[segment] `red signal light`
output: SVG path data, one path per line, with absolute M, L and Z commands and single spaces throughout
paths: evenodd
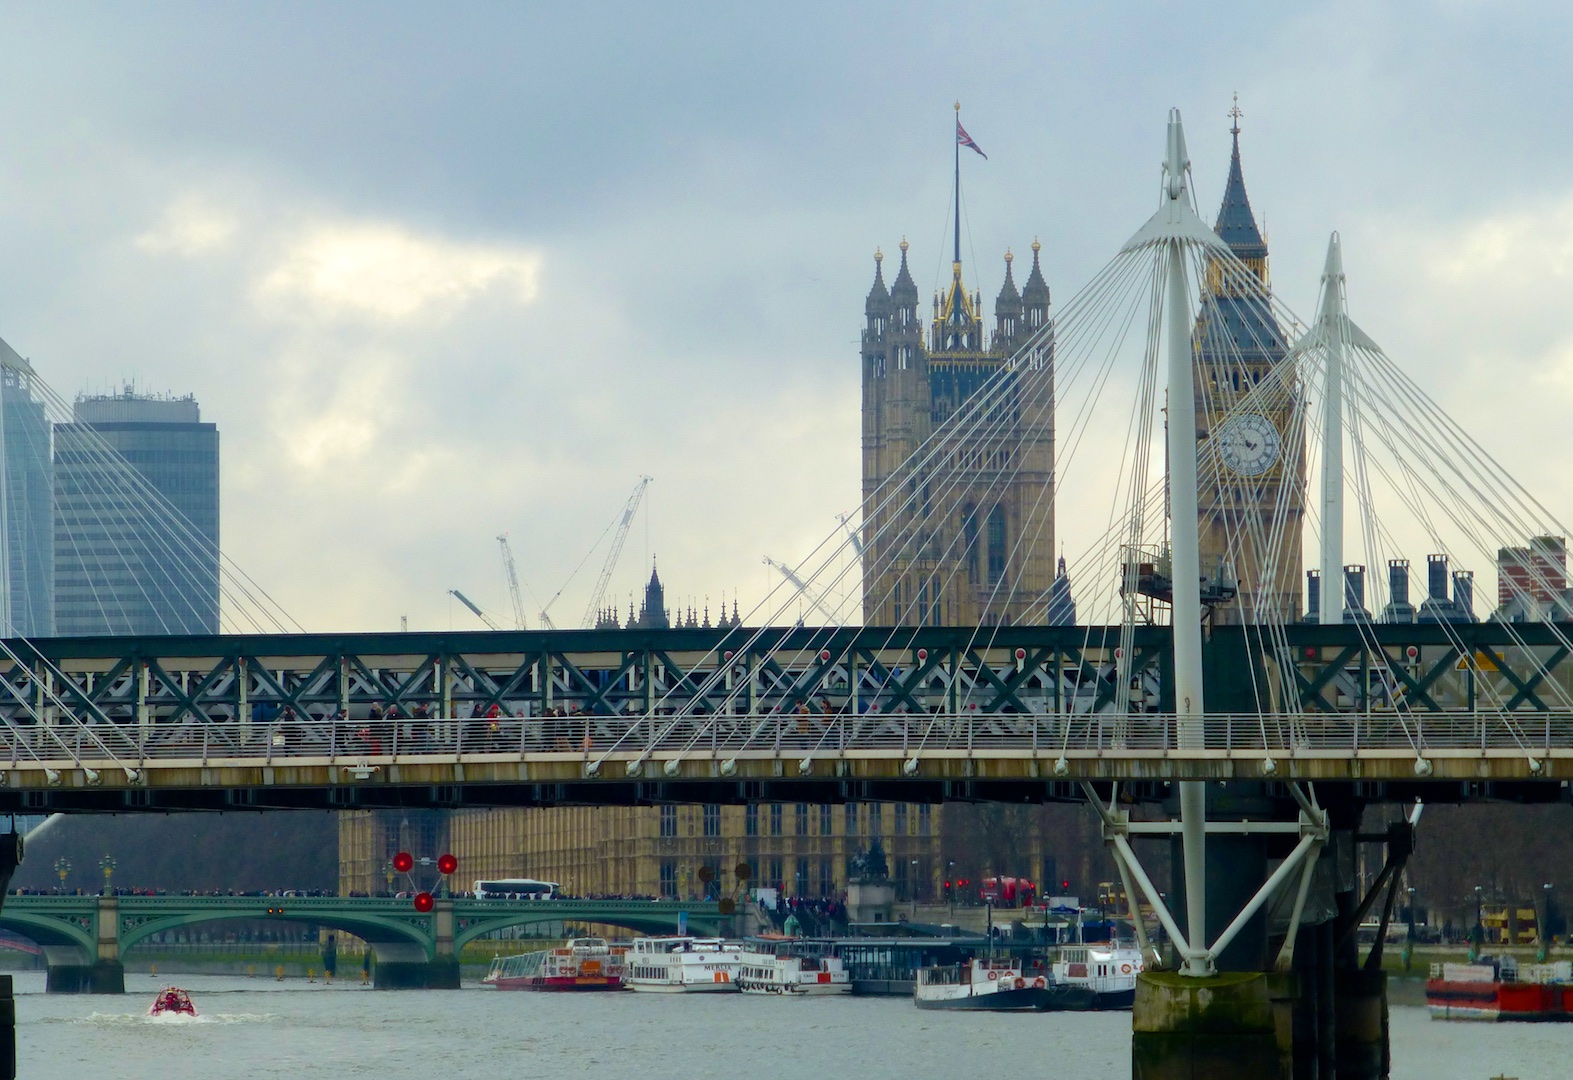
M 428 892 L 423 891 L 416 894 L 413 900 L 413 904 L 417 912 L 424 913 L 428 913 L 433 909 L 434 903 L 434 897 Z
M 414 862 L 413 857 L 407 852 L 401 851 L 394 855 L 392 862 L 393 869 L 397 872 L 402 873 L 407 873 L 413 868 Z
M 438 858 L 437 867 L 440 873 L 444 875 L 451 875 L 458 869 L 458 861 L 456 857 L 450 853 L 445 853 Z

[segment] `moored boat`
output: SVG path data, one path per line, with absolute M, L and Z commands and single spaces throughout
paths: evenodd
M 1119 1010 L 1133 1008 L 1137 977 L 1145 966 L 1141 950 L 1110 943 L 1103 945 L 1085 945 L 1064 947 L 1058 950 L 1050 967 L 1052 979 L 1056 984 L 1084 989 L 1093 996 L 1090 1008 L 1098 1010 Z
M 736 979 L 737 986 L 744 993 L 789 996 L 826 996 L 851 993 L 851 981 L 843 960 L 830 949 L 805 947 L 801 942 L 761 942 L 753 943 L 741 953 Z
M 1095 993 L 1086 986 L 1055 983 L 1046 965 L 1028 965 L 1017 959 L 974 959 L 966 963 L 931 966 L 919 970 L 914 993 L 914 1002 L 919 1008 L 936 1009 L 1002 1011 L 1035 1011 L 1086 1010 L 1094 1007 Z
M 629 989 L 642 992 L 737 992 L 736 978 L 742 955 L 741 946 L 721 940 L 680 936 L 635 938 L 627 955 L 625 983 Z
M 1445 1020 L 1573 1022 L 1573 962 L 1561 961 L 1552 963 L 1520 965 L 1511 957 L 1470 963 L 1433 963 L 1425 989 L 1430 1018 Z
M 179 1016 L 196 1018 L 198 1014 L 187 991 L 178 987 L 168 986 L 158 992 L 148 1011 L 148 1015 L 153 1017 L 168 1016 Z
M 613 990 L 624 988 L 627 947 L 610 945 L 602 938 L 575 938 L 567 942 L 564 947 L 495 958 L 488 974 L 482 981 L 501 990 L 580 991 Z

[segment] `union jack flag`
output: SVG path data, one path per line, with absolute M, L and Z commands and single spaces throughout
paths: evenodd
M 987 156 L 978 145 L 966 131 L 958 119 L 956 125 L 956 133 L 957 141 L 960 146 L 966 147 L 972 149 L 987 160 Z

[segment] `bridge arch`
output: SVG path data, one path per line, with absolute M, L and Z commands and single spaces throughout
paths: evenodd
M 430 960 L 435 956 L 435 933 L 399 916 L 368 912 L 364 913 L 335 912 L 329 909 L 293 910 L 286 905 L 278 913 L 258 913 L 254 905 L 230 910 L 212 908 L 147 917 L 127 926 L 129 919 L 123 919 L 119 940 L 121 954 L 157 934 L 177 929 L 217 922 L 242 921 L 273 921 L 323 926 L 359 937 L 373 947 L 379 958 L 406 960 L 416 958 L 412 950 L 419 949 L 419 959 Z
M 618 915 L 609 916 L 537 915 L 510 913 L 487 918 L 460 919 L 455 931 L 454 946 L 456 951 L 462 950 L 464 946 L 491 933 L 516 926 L 528 926 L 554 922 L 574 922 L 616 926 L 643 935 L 673 934 L 677 932 L 677 920 L 660 916 L 639 917 Z M 701 917 L 689 921 L 690 932 L 706 936 L 720 932 L 712 920 Z
M 91 916 L 13 910 L 13 906 L 7 905 L 0 909 L 0 928 L 24 937 L 47 950 L 73 948 L 78 949 L 84 959 L 90 960 L 96 949 L 96 930 Z

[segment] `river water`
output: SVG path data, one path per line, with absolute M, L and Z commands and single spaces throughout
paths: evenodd
M 354 985 L 190 975 L 178 977 L 203 1015 L 197 1021 L 150 1019 L 144 1013 L 162 979 L 128 973 L 125 997 L 44 995 L 42 973 L 16 976 L 20 1076 L 26 1080 L 149 1080 L 334 1077 L 398 1080 L 600 1077 L 628 1080 L 912 1080 L 982 1077 L 1129 1080 L 1129 1013 L 1003 1015 L 919 1011 L 904 999 L 776 999 L 740 995 L 542 994 L 499 992 L 477 986 L 454 992 L 377 992 Z M 1500 1075 L 1529 1080 L 1573 1076 L 1573 1025 L 1493 1025 L 1431 1022 L 1422 1008 L 1393 1007 L 1394 1080 L 1483 1080 Z

